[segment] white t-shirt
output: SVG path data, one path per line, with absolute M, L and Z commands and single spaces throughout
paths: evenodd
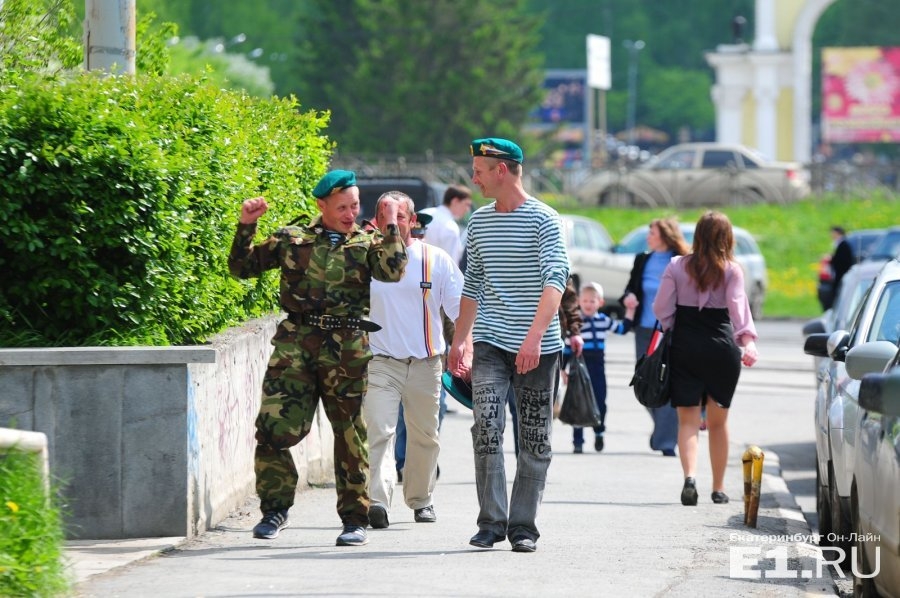
M 370 284 L 370 320 L 382 326 L 382 330 L 368 334 L 372 353 L 400 359 L 431 357 L 445 353 L 446 346 L 443 336 L 441 309 L 454 321 L 458 318 L 463 276 L 459 268 L 444 250 L 416 240 L 406 248 L 408 260 L 404 274 L 399 282 L 388 283 L 374 280 Z
M 448 253 L 455 263 L 459 264 L 463 253 L 463 245 L 459 226 L 456 222 L 450 209 L 444 205 L 434 208 L 430 208 L 422 211 L 433 216 L 432 222 L 427 225 L 424 238 L 425 242 L 441 248 Z

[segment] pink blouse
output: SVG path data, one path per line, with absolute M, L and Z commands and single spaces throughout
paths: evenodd
M 725 268 L 725 285 L 700 292 L 686 269 L 686 263 L 692 256 L 675 256 L 664 271 L 653 306 L 653 310 L 663 329 L 668 330 L 674 324 L 676 305 L 704 308 L 727 308 L 734 330 L 734 340 L 740 346 L 744 346 L 751 341 L 755 341 L 758 337 L 745 291 L 743 271 L 740 265 L 730 261 Z

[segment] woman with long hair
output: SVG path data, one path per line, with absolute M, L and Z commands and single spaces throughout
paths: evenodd
M 752 366 L 758 358 L 756 344 L 757 334 L 744 288 L 743 271 L 733 257 L 734 237 L 731 223 L 725 214 L 710 211 L 701 216 L 695 228 L 692 253 L 673 259 L 664 272 L 652 309 L 664 329 L 673 331 L 670 358 L 670 402 L 678 411 L 678 447 L 685 480 L 680 499 L 683 505 L 696 505 L 698 500 L 695 477 L 702 405 L 706 408 L 712 478 L 712 503 L 727 503 L 729 499 L 724 490 L 724 477 L 728 455 L 727 415 L 737 384 L 742 364 Z
M 685 255 L 689 250 L 676 218 L 661 218 L 652 220 L 649 225 L 647 237 L 648 251 L 636 255 L 628 283 L 620 302 L 627 307 L 635 306 L 636 310 L 634 319 L 635 347 L 636 360 L 646 353 L 656 322 L 652 307 L 663 272 L 673 257 Z M 653 429 L 650 439 L 650 448 L 667 456 L 676 456 L 675 448 L 677 443 L 678 423 L 677 413 L 672 406 L 666 405 L 659 408 L 648 408 L 653 421 Z

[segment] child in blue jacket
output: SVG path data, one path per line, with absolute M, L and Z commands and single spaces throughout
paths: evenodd
M 590 375 L 592 386 L 600 416 L 600 425 L 594 427 L 594 449 L 599 452 L 604 449 L 605 416 L 607 411 L 606 400 L 607 391 L 605 372 L 605 345 L 607 334 L 611 332 L 624 335 L 632 328 L 635 308 L 626 309 L 625 320 L 618 321 L 599 311 L 605 305 L 603 287 L 597 283 L 591 282 L 583 285 L 579 293 L 579 304 L 582 319 L 581 336 L 584 342 L 582 355 Z M 583 428 L 573 427 L 573 444 L 575 453 L 582 453 L 584 441 Z M 564 359 L 566 363 L 571 363 L 572 350 L 567 346 L 564 351 Z

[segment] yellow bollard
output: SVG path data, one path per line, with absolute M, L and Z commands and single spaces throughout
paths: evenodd
M 746 526 L 756 528 L 761 489 L 761 481 L 763 469 L 764 453 L 758 446 L 752 445 L 744 452 L 742 459 L 744 479 L 744 497 L 745 517 L 744 522 Z

